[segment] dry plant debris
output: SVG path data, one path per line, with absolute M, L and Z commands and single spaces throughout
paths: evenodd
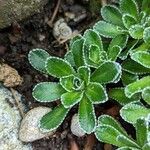
M 6 64 L 0 64 L 0 82 L 1 80 L 4 84 L 4 86 L 9 87 L 14 87 L 18 85 L 21 85 L 23 81 L 23 80 L 15 69 Z

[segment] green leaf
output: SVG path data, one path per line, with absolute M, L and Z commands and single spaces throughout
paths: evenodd
M 80 79 L 84 81 L 86 84 L 87 85 L 90 81 L 90 68 L 86 66 L 82 66 L 78 68 L 78 71 Z
M 111 144 L 116 146 L 119 147 L 125 146 L 125 145 L 116 139 L 118 135 L 119 137 L 120 133 L 118 130 L 111 126 L 107 125 L 99 125 L 96 129 L 95 134 L 97 139 L 102 142 Z
M 79 34 L 77 35 L 70 40 L 69 45 L 70 49 L 72 49 L 72 46 L 75 41 L 82 39 L 82 36 Z
M 136 20 L 132 15 L 128 14 L 123 14 L 122 19 L 124 26 L 128 29 L 133 25 L 134 25 L 138 22 Z
M 100 60 L 100 50 L 98 46 L 96 45 L 91 45 L 89 48 L 89 59 L 95 63 L 98 63 Z
M 118 122 L 112 117 L 108 115 L 101 115 L 98 119 L 98 125 L 106 125 L 111 126 L 117 130 L 122 134 L 126 136 L 128 134 L 126 132 Z
M 142 149 L 143 150 L 150 150 L 150 143 L 148 143 L 144 145 Z
M 82 38 L 83 39 L 76 40 L 72 45 L 71 51 L 73 55 L 74 61 L 77 68 L 83 65 L 84 65 L 84 60 L 83 51 L 83 47 L 84 39 Z
M 121 29 L 121 27 L 108 23 L 104 21 L 100 21 L 96 23 L 93 28 L 95 30 L 101 35 L 107 38 L 113 38 L 118 35 L 123 34 L 123 29 Z
M 148 52 L 142 51 L 138 51 L 140 52 L 136 52 L 132 54 L 131 55 L 131 59 L 132 59 L 138 63 L 144 66 L 145 67 L 150 69 L 150 53 Z
M 72 67 L 75 67 L 75 64 L 72 52 L 70 51 L 69 51 L 65 54 L 64 58 L 66 61 L 70 63 Z
M 122 15 L 119 9 L 116 7 L 112 5 L 107 5 L 103 7 L 102 6 L 101 13 L 101 14 L 104 20 L 115 25 L 122 26 L 123 26 L 122 19 Z
M 140 147 L 134 140 L 123 135 L 119 135 L 117 138 L 117 140 L 121 142 L 121 143 L 125 143 L 123 144 L 129 147 L 133 147 L 133 150 L 135 148 L 139 149 L 137 148 L 141 148 Z
M 138 18 L 138 7 L 136 2 L 134 1 L 136 0 L 120 0 L 120 8 L 122 12 L 126 14 L 127 13 L 131 15 L 136 18 Z
M 142 92 L 142 97 L 146 103 L 150 105 L 150 84 L 149 87 L 145 88 Z
M 138 144 L 142 147 L 143 147 L 143 146 L 147 141 L 147 131 L 148 131 L 145 119 L 143 118 L 141 118 L 137 120 L 135 125 L 136 131 L 136 139 Z
M 33 49 L 33 50 L 29 52 L 28 57 L 28 59 L 30 63 L 35 69 L 44 73 L 47 73 L 45 66 L 45 63 L 47 59 L 49 56 L 49 55 L 45 50 L 39 49 Z
M 112 61 L 115 61 L 119 55 L 121 51 L 121 48 L 119 46 L 116 46 L 112 47 L 112 48 L 108 50 L 108 59 Z
M 133 49 L 137 44 L 139 40 L 132 40 L 128 41 L 128 45 L 127 43 L 125 50 L 121 52 L 119 57 L 121 60 L 125 60 L 128 56 L 128 55 Z
M 137 95 L 137 94 L 133 96 L 130 98 L 126 97 L 125 93 L 124 92 L 124 88 L 113 88 L 111 89 L 110 89 L 108 94 L 110 98 L 114 99 L 115 100 L 121 104 L 122 105 L 124 105 L 134 101 L 138 101 L 139 99 L 139 95 Z
M 79 109 L 79 120 L 80 126 L 83 130 L 84 131 L 89 134 L 93 132 L 95 130 L 96 124 L 96 118 L 93 106 L 89 99 L 84 95 L 81 101 L 80 100 Z
M 148 28 L 145 28 L 143 34 L 143 38 L 145 42 L 146 43 L 150 44 L 150 27 L 146 27 Z
M 38 84 L 34 87 L 32 94 L 34 98 L 38 101 L 43 102 L 51 102 L 56 100 L 60 98 L 63 93 L 65 93 L 65 91 L 60 84 L 53 82 L 42 82 Z
M 150 6 L 150 1 L 148 0 L 143 0 L 142 3 L 142 9 L 141 7 L 142 11 L 146 12 L 149 16 L 150 12 L 150 8 L 149 10 Z
M 107 94 L 105 90 L 101 84 L 95 82 L 91 82 L 91 84 L 90 82 L 86 89 L 85 93 L 86 95 L 92 103 L 96 104 L 106 102 L 108 99 Z
M 75 76 L 74 75 L 71 75 L 67 76 L 60 78 L 60 83 L 61 85 L 66 91 L 71 92 L 73 90 L 74 86 L 74 80 Z
M 75 91 L 71 91 L 73 92 L 69 92 L 62 94 L 61 99 L 61 101 L 65 108 L 67 108 L 72 107 L 76 104 L 82 99 L 83 95 L 83 93 L 81 92 Z
M 123 70 L 124 70 L 130 73 L 139 75 L 144 74 L 150 73 L 150 69 L 148 68 L 146 68 L 138 63 L 130 59 L 125 60 L 122 64 L 122 66 Z
M 83 36 L 85 39 L 85 44 L 84 45 L 88 47 L 90 47 L 92 45 L 98 46 L 100 51 L 103 51 L 103 46 L 101 38 L 97 33 L 98 32 L 93 31 L 95 30 L 90 29 L 85 31 Z
M 119 64 L 115 62 L 107 61 L 109 62 L 105 62 L 96 69 L 93 73 L 91 77 L 91 81 L 94 82 L 98 82 L 103 84 L 106 83 L 110 83 L 115 81 L 118 76 L 121 72 L 121 68 Z
M 130 84 L 125 87 L 125 95 L 130 98 L 133 97 L 131 96 L 135 94 L 143 91 L 144 88 L 145 90 L 145 88 L 150 86 L 150 76 L 148 76 L 141 78 L 141 79 L 134 82 Z
M 123 109 L 120 110 L 120 114 L 123 119 L 128 122 L 132 124 L 135 124 L 137 120 L 138 119 L 142 117 L 147 117 L 147 116 L 150 112 L 150 110 L 149 109 L 145 107 L 140 103 L 138 103 L 132 102 L 128 104 L 121 108 Z
M 144 29 L 142 25 L 141 25 L 135 24 L 137 25 L 132 25 L 129 29 L 129 33 L 132 38 L 137 39 L 142 39 L 143 37 L 143 33 Z
M 46 66 L 47 72 L 51 75 L 55 77 L 59 78 L 70 75 L 74 73 L 74 71 L 70 64 L 66 61 L 60 58 L 54 57 L 50 57 L 47 59 Z
M 40 121 L 40 127 L 43 132 L 46 131 L 48 132 L 53 130 L 59 127 L 65 118 L 69 110 L 70 109 L 65 108 L 63 105 L 60 105 L 56 107 L 51 111 L 45 115 L 44 115 Z
M 124 71 L 122 73 L 122 77 L 121 77 L 123 85 L 125 86 L 129 84 L 138 80 L 138 78 L 139 80 L 138 75 L 129 73 L 130 72 Z
M 128 36 L 124 34 L 119 34 L 121 35 L 118 35 L 112 39 L 109 45 L 109 46 L 108 50 L 114 47 L 115 46 L 119 46 L 121 49 L 125 48 L 126 45 L 128 40 Z

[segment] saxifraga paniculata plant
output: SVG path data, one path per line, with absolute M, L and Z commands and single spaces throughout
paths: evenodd
M 53 82 L 44 82 L 37 84 L 33 90 L 33 96 L 37 101 L 42 102 L 52 102 L 60 99 L 61 104 L 59 105 L 50 112 L 43 117 L 40 122 L 40 127 L 46 130 L 52 130 L 58 127 L 62 123 L 68 112 L 73 106 L 79 103 L 78 113 L 79 117 L 79 122 L 81 127 L 86 133 L 90 133 L 94 131 L 97 123 L 94 108 L 94 104 L 98 104 L 106 102 L 108 100 L 108 96 L 106 90 L 106 84 L 110 83 L 114 83 L 118 82 L 121 76 L 121 67 L 118 62 L 112 61 L 116 59 L 113 55 L 113 60 L 107 58 L 107 53 L 103 49 L 102 41 L 99 35 L 95 31 L 91 30 L 87 30 L 84 36 L 78 36 L 73 39 L 70 43 L 70 50 L 66 54 L 64 59 L 56 57 L 49 56 L 47 52 L 41 49 L 35 49 L 29 52 L 29 60 L 32 66 L 38 70 L 55 77 L 59 79 L 59 83 Z
M 108 100 L 116 100 L 119 104 L 123 106 L 120 111 L 120 114 L 123 119 L 129 123 L 139 126 L 137 131 L 147 128 L 144 123 L 141 128 L 138 122 L 145 122 L 145 120 L 150 112 L 149 106 L 150 104 L 150 50 L 149 52 L 150 43 L 149 10 L 147 6 L 149 6 L 150 2 L 149 0 L 137 1 L 139 0 L 120 0 L 119 4 L 119 8 L 115 6 L 109 5 L 104 6 L 101 11 L 102 12 L 102 16 L 105 21 L 101 21 L 95 24 L 93 28 L 85 31 L 83 36 L 79 35 L 74 38 L 70 41 L 69 50 L 63 58 L 54 57 L 49 55 L 45 50 L 39 49 L 33 49 L 29 54 L 28 58 L 32 66 L 43 73 L 57 78 L 60 82 L 43 82 L 36 85 L 33 90 L 33 97 L 40 102 L 53 102 L 60 99 L 60 104 L 57 106 L 50 112 L 40 119 L 40 129 L 44 131 L 50 131 L 58 128 L 65 118 L 70 109 L 74 106 L 78 105 L 79 122 L 82 129 L 88 134 L 96 130 L 96 134 L 99 140 L 118 146 L 122 150 L 136 150 L 138 149 L 147 150 L 149 140 L 145 135 L 142 137 L 137 136 L 137 142 L 130 138 L 124 130 L 120 126 L 119 124 L 110 117 L 106 116 L 104 120 L 99 118 L 98 123 L 98 128 L 94 107 L 95 104 L 100 104 L 105 102 Z M 104 36 L 107 38 L 112 38 L 109 44 L 102 42 L 100 35 Z M 144 138 L 148 140 L 142 145 L 138 143 L 138 138 Z M 111 137 L 115 141 L 114 143 L 110 142 Z M 100 133 L 101 133 L 103 137 L 99 137 Z
M 150 125 L 149 127 L 150 121 L 150 113 L 147 117 L 143 118 L 143 117 L 136 120 L 135 124 L 134 125 L 136 132 L 136 139 L 134 139 L 130 136 L 127 133 L 123 127 L 113 118 L 107 115 L 103 115 L 98 118 L 98 125 L 96 129 L 95 134 L 97 138 L 98 139 L 103 142 L 111 144 L 116 146 L 119 147 L 117 150 L 150 150 Z

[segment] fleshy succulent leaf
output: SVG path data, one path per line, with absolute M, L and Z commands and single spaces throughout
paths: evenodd
M 148 143 L 144 145 L 142 149 L 143 150 L 149 150 L 150 148 L 150 143 Z
M 38 84 L 34 87 L 32 94 L 34 98 L 38 101 L 43 102 L 51 102 L 56 100 L 60 98 L 63 93 L 65 93 L 65 91 L 59 83 L 51 82 L 42 82 Z
M 72 67 L 75 67 L 75 61 L 74 63 L 73 53 L 70 51 L 69 51 L 65 54 L 64 58 L 66 61 L 70 63 Z
M 108 97 L 107 99 L 107 95 L 106 92 L 104 88 L 101 84 L 94 82 L 90 82 L 86 89 L 85 93 L 86 95 L 92 103 L 96 104 L 105 102 L 106 100 L 107 102 Z
M 114 37 L 123 33 L 124 33 L 123 29 L 121 27 L 108 23 L 104 21 L 100 21 L 96 23 L 93 28 L 95 30 L 101 35 L 108 38 L 114 38 Z
M 145 42 L 146 43 L 150 44 L 150 27 L 148 27 L 146 28 L 145 29 L 143 34 L 143 38 Z
M 121 72 L 121 68 L 119 64 L 115 62 L 107 61 L 109 62 L 105 62 L 96 69 L 91 76 L 91 81 L 94 82 L 98 82 L 104 84 L 102 83 L 107 83 L 114 82 L 118 76 Z
M 120 0 L 120 8 L 122 12 L 126 14 L 127 13 L 128 13 L 133 16 L 133 17 L 138 18 L 138 6 L 135 0 Z
M 121 48 L 118 46 L 113 46 L 112 48 L 108 50 L 108 59 L 111 61 L 116 61 L 116 60 L 119 55 L 121 51 Z
M 72 107 L 76 104 L 81 100 L 83 96 L 83 92 L 73 91 L 71 92 L 69 92 L 62 94 L 61 99 L 61 101 L 64 107 L 67 108 Z
M 90 81 L 90 76 L 91 72 L 90 74 L 90 68 L 86 66 L 82 66 L 78 68 L 78 71 L 80 79 L 84 81 L 86 84 L 87 85 Z
M 142 117 L 147 117 L 150 112 L 150 111 L 149 109 L 145 107 L 140 103 L 139 103 L 132 102 L 128 104 L 121 108 L 123 109 L 120 110 L 120 114 L 123 119 L 128 122 L 132 124 L 135 124 L 137 120 L 138 119 Z
M 47 73 L 45 66 L 45 63 L 48 57 L 50 56 L 45 50 L 41 49 L 33 49 L 33 50 L 29 52 L 28 57 L 28 59 L 30 63 L 35 69 L 44 73 Z
M 150 12 L 149 8 L 150 4 L 150 1 L 148 0 L 143 0 L 142 3 L 142 9 L 141 7 L 142 11 L 143 11 L 147 13 L 149 16 Z
M 61 105 L 56 106 L 54 109 L 45 115 L 44 115 L 40 121 L 40 127 L 43 132 L 46 131 L 51 131 L 59 127 L 65 118 L 69 110 L 70 109 L 65 108 L 64 106 L 60 104 Z
M 143 37 L 143 33 L 144 29 L 142 25 L 141 25 L 135 24 L 137 25 L 132 25 L 129 29 L 129 33 L 132 38 L 137 39 L 142 39 Z
M 95 45 L 98 46 L 100 51 L 103 51 L 103 46 L 101 38 L 98 34 L 98 33 L 91 29 L 87 30 L 86 30 L 83 36 L 85 39 L 85 46 L 90 47 L 91 45 Z
M 60 83 L 61 85 L 66 91 L 71 92 L 72 91 L 74 87 L 74 83 L 73 83 L 75 76 L 74 75 L 70 75 L 68 76 L 67 76 L 60 78 Z
M 150 53 L 148 52 L 142 51 L 138 51 L 140 52 L 136 52 L 132 54 L 131 55 L 131 59 L 132 59 L 138 63 L 144 66 L 145 67 L 150 69 Z
M 147 133 L 148 131 L 147 124 L 144 118 L 141 118 L 137 120 L 135 125 L 136 131 L 136 139 L 138 144 L 142 147 L 147 141 Z
M 120 135 L 120 132 L 118 130 L 111 126 L 107 125 L 99 125 L 96 129 L 95 134 L 97 139 L 102 142 L 107 143 L 120 147 L 125 146 L 124 144 L 119 141 L 117 141 L 116 137 Z
M 123 14 L 122 19 L 124 26 L 128 29 L 133 25 L 134 25 L 138 22 L 136 20 L 132 15 L 128 14 Z
M 122 71 L 122 77 L 121 77 L 123 85 L 125 86 L 129 84 L 138 80 L 138 78 L 139 80 L 138 75 L 134 74 L 132 74 L 126 71 Z
M 70 64 L 66 61 L 61 58 L 55 57 L 50 57 L 47 59 L 46 66 L 47 72 L 51 75 L 55 77 L 59 78 L 70 75 L 74 73 L 74 71 Z
M 124 88 L 114 88 L 110 89 L 108 94 L 110 98 L 111 98 L 115 100 L 121 104 L 122 105 L 124 105 L 134 101 L 138 101 L 139 99 L 139 95 L 137 94 L 133 96 L 130 98 L 126 97 L 125 93 L 124 92 Z
M 117 138 L 117 140 L 124 144 L 125 145 L 129 147 L 133 147 L 133 150 L 135 148 L 139 149 L 137 148 L 141 148 L 140 147 L 134 140 L 123 135 L 119 135 Z
M 91 45 L 89 48 L 89 58 L 92 62 L 97 63 L 100 61 L 100 52 L 101 52 L 98 46 L 96 45 Z
M 98 125 L 108 125 L 113 127 L 121 133 L 121 134 L 126 135 L 128 134 L 126 132 L 122 127 L 115 119 L 108 115 L 103 115 L 99 117 L 98 120 Z
M 141 92 L 146 88 L 150 86 L 150 76 L 148 76 L 141 78 L 141 79 L 134 82 L 130 84 L 125 87 L 125 95 L 130 98 L 135 94 Z
M 115 25 L 122 26 L 123 26 L 122 19 L 122 15 L 119 9 L 116 7 L 112 5 L 107 5 L 103 7 L 102 6 L 101 13 L 101 14 L 104 20 Z
M 150 84 L 149 87 L 145 88 L 142 92 L 142 97 L 145 102 L 150 105 Z
M 94 131 L 96 126 L 96 118 L 93 106 L 89 99 L 84 95 L 81 101 L 80 100 L 79 109 L 79 113 L 78 111 L 79 115 L 79 122 L 80 126 L 83 130 L 84 131 L 89 134 L 90 133 Z
M 83 50 L 84 39 L 82 38 L 83 39 L 76 40 L 72 45 L 71 51 L 73 55 L 74 61 L 77 68 L 83 65 L 84 65 L 84 61 Z
M 122 64 L 122 66 L 123 70 L 124 70 L 130 73 L 139 75 L 144 74 L 150 73 L 150 69 L 148 68 L 146 68 L 138 63 L 130 59 L 126 59 Z
M 110 49 L 114 47 L 115 46 L 119 46 L 122 50 L 126 45 L 128 40 L 128 36 L 125 34 L 121 34 L 119 35 L 118 35 L 112 39 L 109 45 L 109 48 L 107 49 Z

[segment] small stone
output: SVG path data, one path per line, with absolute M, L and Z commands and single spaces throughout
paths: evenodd
M 14 87 L 22 84 L 23 80 L 15 69 L 6 64 L 0 64 L 0 81 L 2 81 L 6 87 Z
M 72 117 L 71 124 L 71 132 L 78 137 L 81 137 L 85 135 L 85 133 L 81 128 L 79 124 L 79 119 L 78 114 L 76 114 Z
M 19 113 L 17 106 L 16 108 L 15 102 L 16 102 L 12 95 L 12 93 L 6 88 L 4 88 L 0 83 L 0 150 L 32 150 L 32 148 L 30 144 L 23 144 L 18 138 L 18 132 L 21 119 L 21 118 L 20 111 Z M 22 97 L 16 90 L 16 94 L 19 101 L 21 102 L 22 101 L 21 97 Z
M 44 133 L 40 131 L 39 126 L 39 122 L 42 117 L 46 114 L 51 111 L 51 108 L 45 107 L 37 107 L 35 108 L 34 108 L 27 113 L 23 119 L 20 126 L 19 137 L 20 140 L 24 142 L 32 142 L 36 140 L 43 139 L 41 138 L 47 137 L 53 135 L 55 131 L 47 132 Z

